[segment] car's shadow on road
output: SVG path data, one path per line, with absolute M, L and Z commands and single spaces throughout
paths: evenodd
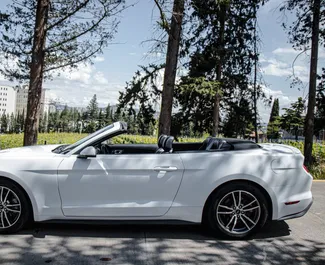
M 46 263 L 70 265 L 79 264 L 104 264 L 104 260 L 112 264 L 135 264 L 139 265 L 156 264 L 186 264 L 190 265 L 203 264 L 223 264 L 227 265 L 234 264 L 324 264 L 325 254 L 325 243 L 312 239 L 300 239 L 290 234 L 290 229 L 285 221 L 270 223 L 249 240 L 225 240 L 219 236 L 215 237 L 200 226 L 190 225 L 101 225 L 69 224 L 51 224 L 37 223 L 15 235 L 8 235 L 0 237 L 0 264 L 42 264 Z
M 179 239 L 202 240 L 213 240 L 224 239 L 221 235 L 213 234 L 209 230 L 205 229 L 200 225 L 176 225 L 130 224 L 126 225 L 112 224 L 105 225 L 101 224 L 77 224 L 39 223 L 35 223 L 28 229 L 24 230 L 19 234 L 29 234 L 36 238 L 43 238 L 47 236 L 72 237 L 88 237 L 111 238 L 137 238 L 141 237 L 150 238 Z M 260 232 L 247 239 L 263 239 L 281 237 L 290 235 L 290 230 L 288 224 L 282 220 L 277 222 L 269 222 Z

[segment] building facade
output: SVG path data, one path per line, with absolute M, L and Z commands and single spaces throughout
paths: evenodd
M 21 114 L 23 113 L 26 114 L 27 107 L 28 93 L 28 86 L 21 86 L 16 89 L 16 112 L 15 110 L 16 116 L 18 113 Z
M 10 86 L 6 86 L 0 85 L 0 110 L 1 116 L 3 113 L 11 115 L 13 113 L 15 113 L 16 105 L 16 93 L 15 88 Z
M 26 85 L 22 85 L 24 86 L 17 87 L 16 90 L 16 105 L 15 112 L 17 116 L 18 112 L 20 114 L 24 113 L 26 116 L 27 111 L 28 93 L 28 86 Z M 45 109 L 46 102 L 45 101 L 45 89 L 42 90 L 41 105 L 41 113 L 43 113 Z

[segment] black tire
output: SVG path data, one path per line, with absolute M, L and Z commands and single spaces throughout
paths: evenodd
M 220 189 L 213 193 L 208 202 L 204 221 L 212 231 L 227 238 L 240 239 L 247 238 L 264 226 L 268 217 L 268 208 L 267 201 L 260 189 L 255 186 L 248 183 L 240 182 L 233 182 L 224 186 Z M 237 210 L 242 211 L 239 216 L 235 213 L 238 212 L 230 205 L 231 210 L 227 209 L 226 208 L 227 214 L 221 214 L 220 208 L 222 210 L 225 202 L 230 202 L 233 193 L 235 196 L 235 200 L 239 200 L 239 196 L 241 196 L 243 202 L 246 196 L 247 202 L 251 195 L 257 200 L 256 204 L 256 209 L 249 211 L 245 210 L 254 208 L 254 204 L 245 208 L 239 209 Z M 234 219 L 235 218 L 229 227 L 227 225 L 234 214 Z M 246 218 L 247 217 L 256 222 L 255 226 Z M 251 230 L 245 232 L 244 227 L 248 230 L 247 226 L 252 226 Z M 235 229 L 239 231 L 231 231 L 232 225 L 235 225 Z M 254 214 L 251 219 L 249 214 Z M 217 217 L 217 206 L 219 213 Z M 229 212 L 233 212 L 230 215 Z
M 9 180 L 4 179 L 0 179 L 0 192 L 2 196 L 0 199 L 0 234 L 9 234 L 14 233 L 22 229 L 30 219 L 31 215 L 31 208 L 29 203 L 29 199 L 28 199 L 23 191 L 18 185 L 13 182 Z M 12 215 L 12 220 L 8 215 L 12 213 L 6 212 L 10 222 L 11 220 L 13 225 L 9 226 L 9 224 L 1 213 L 1 210 L 3 210 L 2 202 L 5 197 L 5 193 L 8 192 L 8 189 L 12 191 L 12 193 L 9 193 L 9 199 L 12 198 L 12 200 L 17 201 L 15 195 L 18 197 L 20 206 L 12 207 L 12 209 L 16 210 L 20 210 L 20 214 Z M 2 218 L 5 223 L 2 223 Z M 8 227 L 3 228 L 7 225 Z M 2 195 L 1 192 L 3 191 Z

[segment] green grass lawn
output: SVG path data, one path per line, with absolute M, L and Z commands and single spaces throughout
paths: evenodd
M 86 136 L 88 134 L 68 133 L 40 133 L 38 139 L 38 144 L 69 144 L 73 143 Z M 325 179 L 325 146 L 320 144 L 315 144 L 313 148 L 313 154 L 319 164 L 313 166 L 310 170 L 311 174 L 317 179 Z M 141 143 L 146 144 L 153 144 L 157 143 L 157 138 L 154 136 L 125 135 L 124 135 L 116 137 L 114 137 L 114 143 L 119 144 Z M 0 148 L 5 149 L 19 147 L 23 146 L 23 134 L 4 134 L 0 136 Z M 304 146 L 303 142 L 285 141 L 284 144 L 290 145 L 296 147 L 303 152 Z M 182 142 L 201 142 L 205 139 L 201 138 L 180 138 L 179 141 Z

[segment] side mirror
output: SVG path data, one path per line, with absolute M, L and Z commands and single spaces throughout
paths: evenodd
M 86 159 L 91 157 L 95 157 L 97 156 L 97 152 L 95 148 L 93 146 L 89 146 L 87 147 L 81 151 L 79 155 L 78 154 L 78 158 L 81 158 Z

